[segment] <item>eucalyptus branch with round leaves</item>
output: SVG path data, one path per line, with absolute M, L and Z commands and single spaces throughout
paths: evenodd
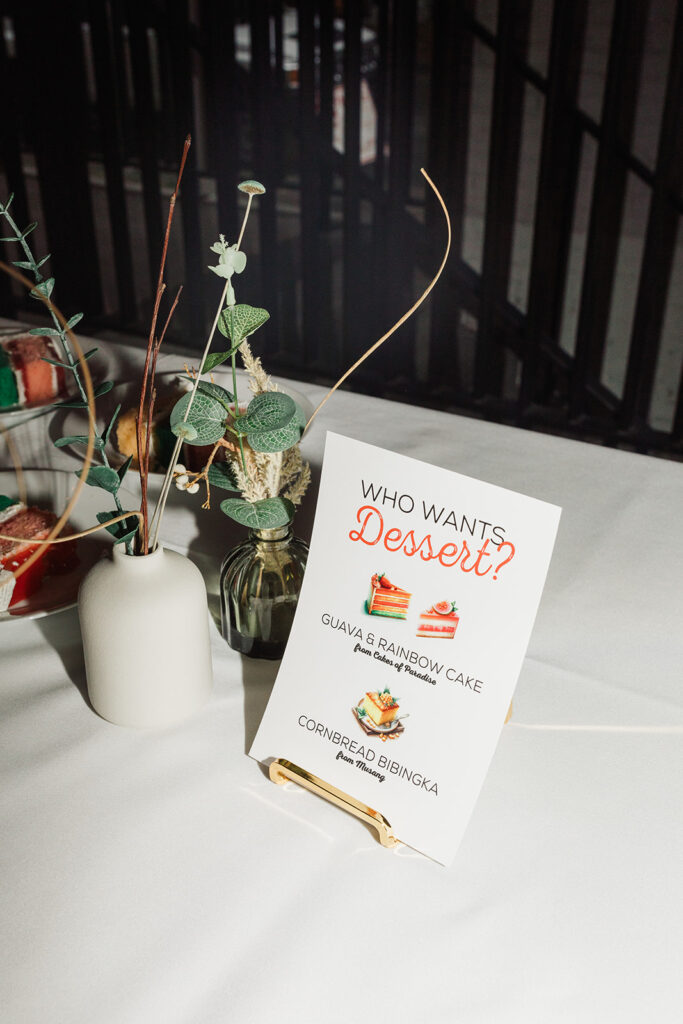
M 310 481 L 310 470 L 300 456 L 299 441 L 327 400 L 364 360 L 374 352 L 413 315 L 434 288 L 444 269 L 450 252 L 452 236 L 450 217 L 442 196 L 425 170 L 421 168 L 422 175 L 441 206 L 447 231 L 445 249 L 437 271 L 423 292 L 390 329 L 371 345 L 327 392 L 308 420 L 294 400 L 276 389 L 251 351 L 248 338 L 270 318 L 266 310 L 236 302 L 232 280 L 233 275 L 244 271 L 247 260 L 240 247 L 253 195 L 265 193 L 265 188 L 257 182 L 244 182 L 238 187 L 250 196 L 238 242 L 230 247 L 222 235 L 212 249 L 219 257 L 218 265 L 209 268 L 226 281 L 213 329 L 206 346 L 192 392 L 177 403 L 171 417 L 171 426 L 178 439 L 177 450 L 182 443 L 213 446 L 209 460 L 200 473 L 188 473 L 183 465 L 171 471 L 180 489 L 195 491 L 201 482 L 206 484 L 208 508 L 211 485 L 242 494 L 221 502 L 222 511 L 241 524 L 254 528 L 273 528 L 288 524 Z M 255 396 L 243 412 L 237 404 L 236 357 L 238 351 L 248 373 Z M 229 359 L 232 367 L 233 393 L 201 377 Z M 225 352 L 208 354 L 216 327 L 231 343 Z M 228 457 L 226 463 L 214 463 L 219 449 L 224 449 Z
M 237 303 L 232 277 L 245 271 L 247 256 L 240 248 L 254 195 L 263 195 L 266 190 L 258 181 L 244 181 L 237 187 L 249 197 L 238 241 L 230 246 L 222 234 L 210 250 L 218 256 L 218 264 L 208 267 L 225 282 L 214 326 L 229 342 L 228 350 L 209 354 L 211 337 L 205 349 L 193 389 L 176 403 L 169 423 L 178 440 L 177 445 L 213 446 L 211 456 L 200 473 L 189 474 L 182 465 L 175 468 L 174 475 L 179 489 L 194 490 L 204 481 L 207 491 L 205 507 L 210 503 L 210 485 L 242 495 L 222 500 L 220 507 L 226 515 L 243 525 L 259 529 L 280 527 L 290 523 L 310 478 L 310 470 L 301 458 L 297 447 L 307 420 L 295 400 L 276 389 L 252 354 L 247 339 L 268 321 L 270 315 L 265 309 Z M 243 411 L 238 402 L 236 360 L 239 352 L 250 380 L 254 396 Z M 232 392 L 202 377 L 229 360 L 232 373 Z M 222 464 L 214 461 L 220 448 L 227 459 Z M 288 493 L 280 493 L 289 484 Z
M 51 301 L 55 285 L 54 277 L 45 277 L 41 270 L 50 258 L 50 253 L 37 261 L 27 239 L 37 226 L 35 221 L 22 231 L 9 211 L 14 195 L 10 195 L 6 203 L 0 205 L 0 216 L 4 217 L 13 234 L 0 239 L 3 242 L 20 244 L 25 259 L 11 261 L 11 265 L 32 275 L 36 285 L 29 293 L 31 297 L 43 303 L 49 311 L 53 326 L 29 329 L 29 334 L 58 339 L 64 360 L 42 357 L 43 361 L 72 373 L 78 396 L 54 403 L 56 407 L 86 410 L 94 433 L 94 445 L 102 464 L 89 466 L 85 478 L 85 483 L 109 492 L 116 507 L 116 511 L 99 513 L 96 518 L 103 525 L 116 518 L 116 523 L 105 528 L 114 536 L 115 543 L 125 543 L 129 554 L 131 541 L 137 530 L 137 522 L 121 520 L 126 513 L 119 499 L 118 491 L 131 463 L 130 458 L 117 470 L 110 465 L 106 452 L 106 445 L 120 410 L 118 405 L 102 434 L 97 429 L 94 412 L 91 408 L 76 358 L 69 343 L 68 334 L 83 319 L 83 313 L 77 313 L 64 323 L 60 322 Z M 56 447 L 75 446 L 88 447 L 88 435 L 69 435 L 54 441 Z M 105 381 L 94 389 L 94 399 L 108 393 L 114 386 L 112 381 Z M 87 361 L 99 350 L 92 348 L 82 356 Z

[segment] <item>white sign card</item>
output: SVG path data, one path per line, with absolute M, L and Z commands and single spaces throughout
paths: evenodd
M 261 762 L 284 757 L 383 813 L 399 840 L 445 865 L 453 859 L 488 770 L 522 664 L 545 581 L 561 510 L 556 506 L 333 433 L 328 432 L 317 509 L 306 572 L 297 612 L 278 677 L 250 754 Z

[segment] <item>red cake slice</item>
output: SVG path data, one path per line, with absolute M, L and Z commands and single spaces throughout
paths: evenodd
M 68 571 L 74 566 L 76 559 L 76 542 L 52 546 L 39 545 L 33 542 L 46 539 L 58 518 L 53 512 L 34 507 L 28 507 L 18 502 L 0 511 L 0 533 L 8 537 L 27 538 L 32 540 L 0 540 L 0 568 L 13 573 L 39 548 L 43 549 L 44 554 L 16 579 L 9 605 L 11 607 L 32 596 L 39 588 L 44 577 L 49 573 L 59 573 Z
M 60 358 L 57 348 L 49 338 L 27 334 L 19 334 L 3 340 L 2 345 L 8 358 L 9 366 L 14 375 L 19 406 L 43 405 L 55 400 L 65 392 L 65 368 L 45 362 L 45 358 L 56 360 Z
M 377 573 L 372 576 L 370 591 L 366 606 L 368 613 L 383 616 L 402 619 L 406 619 L 411 594 L 390 582 L 383 573 Z
M 453 639 L 459 620 L 455 603 L 448 601 L 439 601 L 427 610 L 421 613 L 416 634 L 419 637 L 444 638 Z

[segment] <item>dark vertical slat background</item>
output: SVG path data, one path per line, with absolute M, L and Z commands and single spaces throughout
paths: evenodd
M 32 9 L 25 5 L 16 7 L 14 18 L 18 59 L 30 72 L 20 77 L 27 115 L 24 127 L 35 158 L 43 211 L 43 223 L 52 257 L 49 269 L 58 281 L 53 299 L 67 315 L 78 310 L 97 316 L 102 310 L 99 255 L 97 247 L 87 166 L 87 147 L 89 123 L 80 20 L 85 14 L 81 4 L 72 4 L 62 10 L 59 47 L 55 46 L 54 30 L 48 19 L 35 18 Z
M 442 214 L 417 172 L 423 163 L 447 200 L 453 226 L 452 258 L 428 306 L 351 379 L 354 388 L 633 448 L 683 456 L 683 385 L 668 381 L 673 426 L 653 429 L 653 396 L 662 392 L 661 358 L 675 359 L 673 275 L 681 248 L 683 0 L 678 2 L 663 106 L 658 150 L 650 168 L 635 151 L 632 136 L 641 101 L 640 70 L 647 32 L 667 23 L 674 0 L 614 0 L 602 109 L 595 117 L 578 104 L 592 50 L 590 0 L 553 4 L 548 61 L 530 63 L 528 44 L 539 0 L 499 0 L 497 24 L 482 23 L 475 0 L 312 0 L 288 6 L 280 0 L 226 0 L 218 7 L 205 0 L 76 0 L 39 18 L 18 0 L 3 5 L 0 80 L 4 101 L 0 170 L 21 224 L 38 218 L 54 258 L 58 302 L 69 312 L 85 309 L 89 331 L 113 326 L 146 334 L 170 194 L 186 133 L 194 134 L 171 252 L 172 275 L 186 284 L 175 327 L 179 341 L 199 349 L 214 311 L 216 280 L 205 270 L 215 229 L 235 240 L 245 202 L 235 187 L 244 177 L 262 179 L 268 192 L 257 200 L 245 245 L 250 267 L 236 284 L 239 300 L 267 307 L 272 317 L 257 339 L 269 370 L 326 382 L 334 379 L 407 309 L 439 262 L 444 236 Z M 615 394 L 602 380 L 615 283 L 625 200 L 630 181 L 649 205 L 630 339 L 621 339 L 623 395 Z M 481 275 L 462 258 L 466 204 L 472 139 L 487 99 L 471 95 L 481 54 L 495 59 Z M 520 169 L 532 122 L 523 119 L 525 95 L 544 105 L 525 311 L 508 301 L 521 169 L 529 207 L 529 164 Z M 581 159 L 594 145 L 597 150 L 574 347 L 560 342 L 576 237 Z M 0 312 L 42 314 L 3 278 L 0 284 Z M 375 155 L 361 166 L 362 96 L 376 118 Z M 104 201 L 91 170 L 104 173 L 106 218 L 95 223 L 92 203 Z M 91 40 L 94 61 L 87 63 L 83 36 Z M 140 176 L 142 196 L 128 183 Z
M 409 233 L 405 219 L 397 214 L 410 203 L 413 126 L 413 105 L 416 53 L 416 7 L 411 4 L 394 3 L 390 35 L 391 41 L 389 115 L 389 155 L 387 194 L 388 211 L 386 231 L 387 243 L 385 254 L 386 285 L 384 310 L 386 328 L 399 318 L 411 304 L 414 291 L 414 264 L 404 256 L 411 250 Z M 411 319 L 392 341 L 391 369 L 387 375 L 391 388 L 399 387 L 404 393 L 415 392 L 415 323 Z
M 126 321 L 134 321 L 136 306 L 132 253 L 123 173 L 124 159 L 122 114 L 125 108 L 112 47 L 114 33 L 107 6 L 96 2 L 88 4 L 88 14 L 91 33 L 99 125 L 107 125 L 106 131 L 99 132 L 106 182 L 107 202 L 113 248 L 115 273 L 121 314 Z
M 359 0 L 345 0 L 344 7 L 345 20 L 343 81 L 344 99 L 343 213 L 343 360 L 347 363 L 354 361 L 363 350 L 362 341 L 359 337 L 359 329 L 362 325 L 362 308 L 360 300 L 361 260 L 360 235 L 360 73 L 361 51 L 361 22 L 362 6 Z
M 263 332 L 262 344 L 266 353 L 273 353 L 281 348 L 281 322 L 278 314 L 278 276 L 276 204 L 273 200 L 278 183 L 277 163 L 273 141 L 274 121 L 272 108 L 275 93 L 271 60 L 269 3 L 249 4 L 252 41 L 250 86 L 249 91 L 252 101 L 252 163 L 256 178 L 266 184 L 273 198 L 258 205 L 258 219 L 260 240 L 259 257 L 261 272 L 261 300 L 253 303 L 269 310 L 271 319 Z
M 524 79 L 517 69 L 516 60 L 523 60 L 526 55 L 532 0 L 502 0 L 499 12 L 499 35 L 496 59 L 489 157 L 481 290 L 482 300 L 478 328 L 474 386 L 475 392 L 480 398 L 490 393 L 499 394 L 502 388 L 504 368 L 504 349 L 499 340 L 498 304 L 507 291 L 511 262 L 524 98 Z
M 647 421 L 660 346 L 660 341 L 678 234 L 678 222 L 670 213 L 669 194 L 680 196 L 683 185 L 683 3 L 679 3 L 671 53 L 667 90 L 662 119 L 649 218 L 645 238 L 638 293 L 630 342 L 630 350 L 623 396 L 619 419 L 622 426 L 627 429 L 630 424 L 641 425 Z
M 163 240 L 163 226 L 161 204 L 160 169 L 161 155 L 157 144 L 156 117 L 153 101 L 153 94 L 148 37 L 149 20 L 146 16 L 146 6 L 137 0 L 129 0 L 126 5 L 125 13 L 129 30 L 130 47 L 134 97 L 134 121 L 135 139 L 143 191 L 143 207 L 146 237 L 147 261 L 151 283 L 156 283 Z
M 525 330 L 525 355 L 520 388 L 521 413 L 529 402 L 542 399 L 549 386 L 542 383 L 548 365 L 542 361 L 542 345 L 547 341 L 556 346 L 559 342 L 560 321 L 565 291 L 574 201 L 576 193 L 580 153 L 580 132 L 574 114 L 577 102 L 587 14 L 587 0 L 575 0 L 575 3 L 555 3 L 550 46 L 548 85 L 545 106 Z
M 593 192 L 573 369 L 570 412 L 576 417 L 590 408 L 587 384 L 599 378 L 604 353 L 627 181 L 627 169 L 619 150 L 629 151 L 634 122 L 649 3 L 645 0 L 616 0 L 601 122 L 601 131 Z
M 459 255 L 462 249 L 465 208 L 465 195 L 469 126 L 469 101 L 471 85 L 473 37 L 466 27 L 463 15 L 472 13 L 472 3 L 453 4 L 446 0 L 438 0 L 434 12 L 428 172 L 433 180 L 438 183 L 450 214 L 452 225 L 452 251 Z M 438 288 L 433 295 L 429 361 L 429 378 L 438 382 L 439 392 L 456 396 L 464 389 L 458 339 L 459 310 L 453 289 Z M 430 237 L 441 230 L 442 214 L 437 204 L 432 202 L 428 207 L 427 225 Z
M 218 230 L 230 239 L 236 238 L 238 229 L 237 192 L 234 185 L 240 178 L 240 164 L 239 155 L 241 143 L 238 116 L 238 72 L 235 56 L 234 40 L 236 20 L 235 4 L 229 0 L 216 4 L 208 0 L 203 0 L 201 11 L 204 32 L 207 115 L 206 123 L 207 143 L 213 164 L 216 185 Z

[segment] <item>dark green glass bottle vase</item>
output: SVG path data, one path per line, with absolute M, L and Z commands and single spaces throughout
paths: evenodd
M 251 530 L 248 539 L 230 552 L 222 563 L 220 583 L 222 622 L 222 633 L 230 646 L 244 655 L 257 658 L 278 659 L 282 657 L 289 635 L 301 588 L 308 554 L 308 545 L 294 536 L 291 525 L 275 529 Z

